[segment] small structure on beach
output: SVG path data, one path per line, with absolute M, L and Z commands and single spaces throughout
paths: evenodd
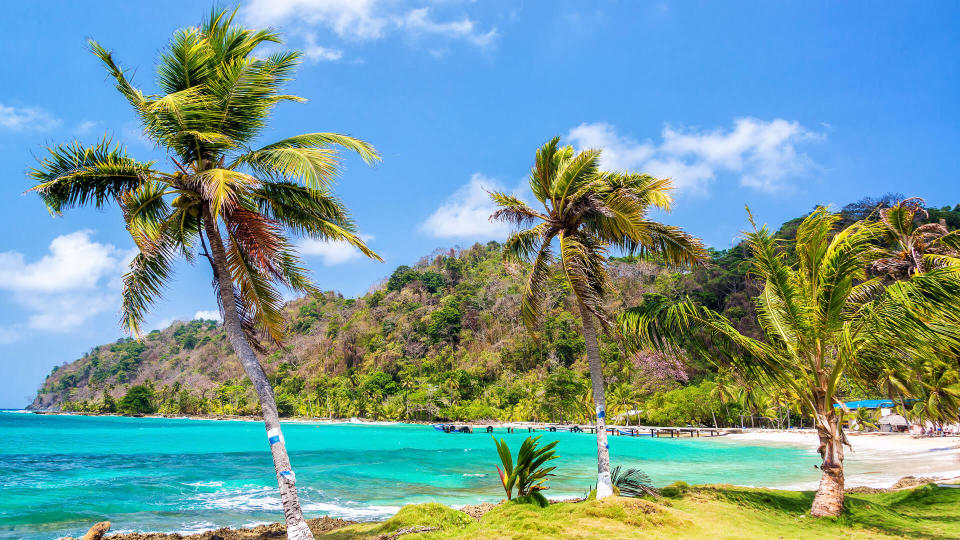
M 892 400 L 888 399 L 872 399 L 870 400 L 864 400 L 850 401 L 843 404 L 845 408 L 851 411 L 863 408 L 866 409 L 889 409 L 895 407 L 896 403 Z M 840 404 L 835 404 L 834 407 L 839 408 Z
M 909 423 L 902 415 L 896 414 L 889 414 L 881 417 L 878 422 L 880 432 L 906 432 L 909 428 Z

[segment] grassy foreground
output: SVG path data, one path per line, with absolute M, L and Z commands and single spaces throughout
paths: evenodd
M 850 494 L 847 498 L 847 512 L 840 519 L 815 519 L 807 516 L 813 493 L 719 486 L 681 487 L 665 490 L 673 495 L 656 501 L 613 497 L 604 500 L 553 504 L 546 508 L 514 503 L 502 504 L 487 513 L 478 521 L 462 512 L 434 503 L 406 506 L 386 522 L 353 525 L 320 534 L 319 539 L 389 538 L 399 531 L 425 527 L 437 527 L 431 532 L 402 534 L 403 540 L 422 538 L 635 538 L 641 535 L 647 538 L 960 538 L 960 490 L 927 485 L 913 489 L 878 494 Z

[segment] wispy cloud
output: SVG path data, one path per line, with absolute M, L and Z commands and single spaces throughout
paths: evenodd
M 101 124 L 101 122 L 88 120 L 82 120 L 74 129 L 74 133 L 80 135 L 84 135 L 89 133 L 96 127 Z
M 313 61 L 337 61 L 343 58 L 343 51 L 338 49 L 328 48 L 315 44 L 315 36 L 309 35 L 303 48 L 303 53 L 306 58 Z
M 422 232 L 441 238 L 459 237 L 470 238 L 503 238 L 509 233 L 509 226 L 505 223 L 489 221 L 489 217 L 496 208 L 487 191 L 508 191 L 499 182 L 480 173 L 474 173 L 466 184 L 461 187 L 454 193 L 432 214 L 419 227 Z
M 346 242 L 317 240 L 306 238 L 300 240 L 297 245 L 299 251 L 302 255 L 310 257 L 320 257 L 324 266 L 331 266 L 344 263 L 349 261 L 363 257 L 363 255 L 357 248 Z M 360 234 L 360 238 L 367 244 L 374 239 L 374 235 Z
M 416 39 L 431 37 L 449 41 L 460 41 L 482 48 L 488 47 L 494 43 L 498 35 L 496 28 L 483 29 L 478 22 L 464 15 L 457 17 L 436 17 L 432 6 L 421 5 L 414 7 L 385 0 L 252 0 L 242 9 L 242 15 L 247 23 L 254 26 L 288 26 L 291 33 L 300 36 L 304 41 L 303 48 L 308 59 L 334 61 L 344 58 L 344 52 L 339 48 L 317 43 L 317 37 L 320 31 L 331 32 L 340 40 L 347 43 L 369 42 L 393 36 L 401 36 Z
M 133 252 L 91 240 L 94 231 L 83 230 L 57 237 L 49 244 L 49 253 L 32 262 L 28 262 L 23 254 L 15 251 L 0 252 L 0 289 L 10 293 L 14 302 L 27 312 L 27 326 L 32 329 L 63 332 L 75 329 L 94 316 L 117 307 L 119 299 L 120 276 L 126 271 Z
M 219 310 L 199 310 L 194 314 L 193 319 L 213 320 L 220 321 L 222 318 L 221 314 Z
M 51 113 L 40 107 L 22 107 L 10 106 L 0 103 L 0 128 L 15 131 L 46 131 L 54 129 L 61 125 L 61 120 L 57 118 Z
M 672 178 L 678 191 L 705 195 L 711 183 L 722 173 L 738 176 L 740 185 L 769 192 L 781 191 L 790 188 L 790 180 L 814 168 L 816 164 L 799 148 L 806 143 L 820 140 L 824 137 L 794 122 L 778 118 L 769 122 L 752 118 L 736 119 L 731 129 L 717 128 L 706 130 L 663 127 L 660 142 L 646 141 L 641 142 L 619 134 L 614 126 L 606 123 L 585 123 L 570 130 L 566 138 L 579 148 L 603 148 L 602 163 L 605 168 L 613 170 L 631 170 Z

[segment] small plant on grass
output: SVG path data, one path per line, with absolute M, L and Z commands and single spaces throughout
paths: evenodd
M 529 498 L 539 503 L 544 497 L 537 492 L 548 489 L 544 484 L 551 473 L 557 467 L 543 467 L 546 462 L 557 458 L 554 448 L 559 441 L 554 441 L 541 447 L 538 442 L 541 436 L 527 438 L 522 444 L 517 456 L 515 465 L 511 453 L 505 441 L 494 439 L 503 468 L 496 466 L 508 500 L 512 499 L 514 486 L 516 487 L 518 498 Z
M 648 495 L 656 497 L 660 495 L 658 490 L 652 486 L 652 480 L 648 475 L 639 469 L 631 468 L 623 469 L 619 464 L 611 470 L 611 479 L 613 487 L 619 491 L 619 495 L 625 497 L 641 497 L 644 495 Z

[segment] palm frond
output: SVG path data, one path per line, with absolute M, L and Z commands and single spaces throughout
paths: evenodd
M 105 138 L 94 146 L 84 147 L 78 143 L 48 148 L 48 155 L 40 161 L 38 166 L 30 170 L 29 176 L 38 183 L 28 191 L 36 191 L 50 211 L 57 214 L 69 208 L 91 204 L 99 208 L 127 193 L 135 191 L 144 183 L 160 175 L 151 169 L 153 162 L 140 162 L 128 157 L 123 149 Z

